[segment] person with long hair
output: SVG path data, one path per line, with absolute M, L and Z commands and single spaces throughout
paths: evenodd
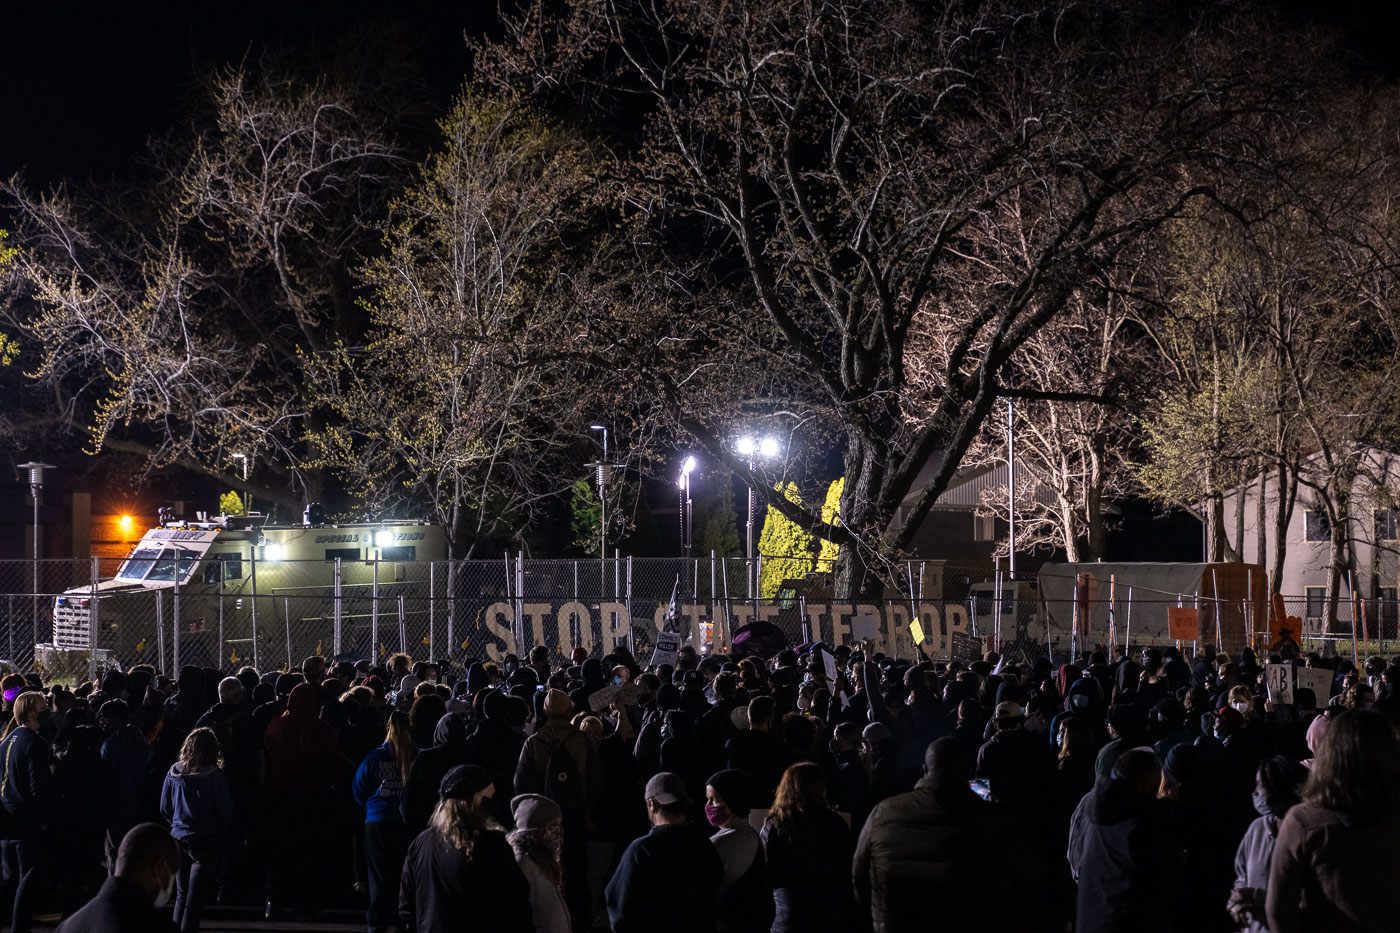
M 1269 929 L 1274 933 L 1354 933 L 1394 929 L 1400 908 L 1400 850 L 1393 844 L 1400 832 L 1400 741 L 1387 718 L 1371 711 L 1348 710 L 1331 721 L 1322 736 L 1301 803 L 1288 810 L 1280 825 L 1270 865 L 1265 903 Z
M 395 908 L 398 901 L 398 883 L 409 841 L 401 813 L 401 803 L 404 785 L 410 773 L 416 752 L 412 738 L 409 713 L 397 709 L 390 712 L 384 744 L 367 755 L 357 770 L 352 785 L 353 796 L 365 810 L 365 854 L 369 885 L 370 903 L 365 915 L 370 933 L 385 933 L 391 925 L 396 925 Z
M 160 807 L 180 851 L 174 918 L 182 933 L 198 931 L 201 911 L 209 890 L 217 876 L 232 820 L 232 795 L 224 772 L 218 737 L 210 727 L 199 727 L 190 732 L 183 742 L 178 760 L 169 769 L 162 788 Z
M 420 933 L 438 933 L 467 929 L 507 933 L 533 933 L 531 891 L 504 834 L 489 819 L 488 805 L 496 790 L 489 772 L 477 765 L 458 765 L 449 770 L 439 786 L 439 799 L 427 827 L 410 844 L 401 874 L 398 912 L 403 928 Z
M 812 762 L 798 762 L 785 770 L 761 833 L 775 904 L 774 933 L 841 933 L 856 927 L 851 875 L 855 844 L 849 827 L 828 805 L 825 772 Z

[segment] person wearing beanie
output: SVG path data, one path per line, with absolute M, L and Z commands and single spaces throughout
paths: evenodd
M 710 839 L 721 859 L 724 871 L 718 894 L 719 912 L 716 929 L 725 933 L 767 933 L 773 921 L 773 897 L 767 879 L 761 839 L 749 821 L 753 781 L 745 772 L 731 769 L 718 772 L 707 780 L 705 811 L 707 821 L 718 830 Z
M 592 918 L 591 894 L 587 882 L 587 820 L 589 812 L 601 796 L 604 778 L 597 745 L 569 721 L 574 707 L 567 693 L 551 688 L 545 695 L 541 710 L 545 720 L 523 744 L 515 773 L 514 788 L 517 793 L 545 795 L 555 801 L 563 812 L 564 839 L 563 854 L 565 897 L 569 906 L 574 930 L 586 933 Z
M 507 835 L 518 864 L 530 888 L 530 904 L 536 933 L 570 933 L 571 919 L 562 892 L 563 880 L 562 857 L 563 835 L 563 815 L 558 805 L 547 797 L 536 794 L 522 794 L 509 801 L 516 829 Z
M 403 928 L 418 933 L 444 933 L 466 929 L 508 933 L 534 933 L 530 890 L 504 834 L 489 820 L 488 809 L 496 790 L 488 770 L 476 765 L 458 765 L 446 772 L 438 788 L 439 800 L 426 829 L 419 833 L 409 847 L 400 878 L 398 912 Z

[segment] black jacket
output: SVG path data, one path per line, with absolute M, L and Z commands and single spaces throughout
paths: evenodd
M 534 933 L 529 887 L 516 862 L 514 854 L 502 833 L 487 831 L 478 836 L 470 859 L 460 850 L 444 841 L 436 830 L 428 829 L 419 834 L 410 846 L 402 871 L 398 911 L 406 929 L 422 933 L 439 933 L 466 929 L 504 933 Z
M 611 928 L 616 933 L 637 933 L 664 930 L 668 933 L 713 933 L 716 927 L 717 895 L 724 872 L 720 857 L 702 831 L 693 822 L 677 826 L 658 826 L 629 845 L 606 888 L 605 897 Z
M 851 879 L 854 839 L 843 819 L 833 811 L 824 810 L 808 818 L 805 825 L 790 830 L 778 828 L 770 822 L 765 824 L 761 834 L 764 844 L 769 880 L 774 890 L 775 910 L 773 933 L 842 933 L 857 928 Z
M 57 933 L 175 933 L 177 927 L 154 908 L 146 891 L 134 882 L 117 877 L 107 879 L 95 897 L 58 926 Z
M 56 791 L 51 768 L 50 745 L 35 731 L 24 727 L 16 727 L 0 745 L 0 801 L 12 819 L 16 831 L 35 830 L 49 821 L 56 802 Z
M 913 792 L 889 798 L 874 808 L 861 833 L 853 862 L 856 893 L 862 913 L 870 912 L 875 933 L 898 933 L 930 929 L 928 904 L 938 904 L 936 929 L 952 933 L 987 929 L 990 905 L 995 905 L 996 928 L 1012 932 L 1032 928 L 1042 876 L 1033 860 L 1033 847 L 1015 845 L 1007 833 L 1011 831 L 998 807 L 983 801 L 967 787 L 936 788 L 928 777 L 920 780 Z M 1021 904 L 1032 906 L 1032 910 L 1017 910 Z
M 442 779 L 453 766 L 476 763 L 467 748 L 466 719 L 459 714 L 450 713 L 443 716 L 435 728 L 433 747 L 422 749 L 415 758 L 400 799 L 400 812 L 405 825 L 410 833 L 415 835 L 425 829 L 439 798 L 439 786 Z M 498 788 L 498 793 L 507 793 L 510 788 Z
M 1180 851 L 1170 826 L 1167 807 L 1162 801 L 1136 799 L 1112 781 L 1100 780 L 1094 791 L 1083 800 L 1075 815 L 1080 824 L 1071 829 L 1070 863 L 1078 878 L 1076 933 L 1170 933 L 1174 928 L 1171 918 L 1174 899 L 1180 896 L 1182 880 Z

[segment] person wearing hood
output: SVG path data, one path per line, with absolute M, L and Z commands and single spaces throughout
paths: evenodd
M 1136 703 L 1117 703 L 1108 709 L 1107 724 L 1110 741 L 1101 748 L 1096 760 L 1096 775 L 1100 778 L 1106 777 L 1111 773 L 1113 765 L 1119 755 L 1138 745 L 1142 729 L 1141 715 Z
M 457 713 L 447 713 L 440 718 L 434 731 L 432 747 L 421 750 L 414 760 L 404 785 L 400 801 L 400 813 L 410 838 L 425 829 L 438 800 L 438 788 L 443 777 L 454 766 L 475 763 L 466 743 L 468 739 L 466 717 Z
M 498 690 L 486 690 L 481 701 L 482 717 L 466 741 L 466 747 L 470 760 L 487 769 L 499 794 L 507 798 L 513 795 L 515 771 L 525 739 L 522 732 L 511 726 L 511 709 L 520 709 L 524 705 L 522 701 Z
M 1267 933 L 1265 922 L 1265 907 L 1269 870 L 1280 823 L 1288 811 L 1299 802 L 1301 789 L 1309 773 L 1296 762 L 1284 757 L 1274 757 L 1261 762 L 1257 776 L 1253 804 L 1258 816 L 1248 829 L 1238 848 L 1234 859 L 1235 882 L 1227 904 L 1230 915 L 1242 933 Z
M 199 719 L 209 707 L 202 668 L 186 666 L 181 668 L 176 684 L 177 690 L 163 705 L 163 720 L 162 739 L 174 743 L 182 743 L 184 739 L 196 726 Z
M 762 841 L 758 833 L 749 823 L 751 778 L 742 771 L 722 770 L 707 780 L 705 811 L 707 822 L 718 830 L 710 839 L 720 857 L 724 871 L 718 892 L 717 930 L 721 933 L 767 933 L 773 921 L 773 896 L 767 882 Z
M 150 750 L 140 732 L 129 723 L 129 709 L 125 700 L 115 699 L 102 704 L 98 711 L 98 722 L 106 737 L 100 749 L 108 802 L 106 852 L 110 871 L 115 865 L 119 847 L 127 832 L 139 821 L 144 799 L 142 792 L 150 757 Z
M 1170 933 L 1173 929 L 1172 906 L 1181 889 L 1181 861 L 1164 810 L 1157 798 L 1163 770 L 1150 748 L 1132 748 L 1117 758 L 1108 777 L 1099 779 L 1094 790 L 1083 799 L 1072 820 L 1068 856 L 1070 867 L 1078 882 L 1075 933 Z
M 399 899 L 398 885 L 410 839 L 401 814 L 402 793 L 416 753 L 412 739 L 408 714 L 396 709 L 390 715 L 384 743 L 365 757 L 354 776 L 352 791 L 356 802 L 365 809 L 364 842 L 368 875 L 370 902 L 365 915 L 370 933 L 385 933 L 394 921 Z
M 266 798 L 269 804 L 268 822 L 278 832 L 270 853 L 267 915 L 269 919 L 279 915 L 290 894 L 295 893 L 309 910 L 316 910 L 321 876 L 315 852 L 317 831 L 329 817 L 333 787 L 340 758 L 334 729 L 318 717 L 319 700 L 313 687 L 300 682 L 290 689 L 285 711 L 269 723 L 263 740 L 266 762 Z
M 593 694 L 607 685 L 607 679 L 601 661 L 596 658 L 589 657 L 582 662 L 581 669 L 582 685 L 570 693 L 570 699 L 575 710 L 590 710 L 589 700 Z
M 529 898 L 535 933 L 571 933 L 571 920 L 563 895 L 562 845 L 563 841 L 563 815 L 558 805 L 548 798 L 537 794 L 522 794 L 509 801 L 516 829 L 507 835 L 518 865 L 530 889 Z
M 1014 701 L 1003 701 L 996 706 L 994 718 L 996 733 L 978 752 L 976 762 L 976 777 L 987 780 L 994 799 L 1006 806 L 1017 819 L 1035 827 L 1043 826 L 1045 813 L 1041 797 L 1050 779 L 1050 757 L 1043 741 L 1024 729 L 1026 714 L 1024 708 Z
M 924 773 L 911 792 L 889 798 L 875 807 L 861 832 L 853 860 L 855 892 L 861 913 L 871 917 L 874 933 L 911 933 L 931 928 L 927 904 L 938 903 L 937 929 L 951 933 L 975 933 L 988 927 L 987 905 L 998 904 L 997 927 L 1009 931 L 1032 930 L 1040 879 L 1030 850 L 1017 848 L 1006 836 L 1010 830 L 995 806 L 980 799 L 969 787 L 974 758 L 963 743 L 948 736 L 931 743 L 925 751 Z
M 216 875 L 232 819 L 232 800 L 228 782 L 221 767 L 219 743 L 213 730 L 203 727 L 192 730 L 183 743 L 179 758 L 166 775 L 161 795 L 160 809 L 180 850 L 174 918 L 182 933 L 195 933 L 198 929 L 202 908 Z

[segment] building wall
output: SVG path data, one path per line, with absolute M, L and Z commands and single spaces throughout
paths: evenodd
M 1349 524 L 1348 563 L 1358 592 L 1363 599 L 1395 598 L 1390 589 L 1400 585 L 1400 542 L 1386 539 L 1388 528 L 1378 538 L 1375 513 L 1386 510 L 1393 498 L 1366 481 L 1359 481 L 1353 495 L 1352 518 Z M 1316 616 L 1310 611 L 1299 612 L 1309 588 L 1325 588 L 1329 585 L 1330 539 L 1308 541 L 1308 511 L 1323 512 L 1317 492 L 1300 483 L 1294 510 L 1288 526 L 1281 590 L 1287 597 L 1300 597 L 1298 602 L 1289 601 L 1289 614 Z M 1278 546 L 1273 532 L 1278 500 L 1271 473 L 1265 489 L 1266 525 L 1266 544 L 1263 555 L 1258 552 L 1257 517 L 1258 483 L 1236 490 L 1225 499 L 1224 518 L 1228 538 L 1234 543 L 1236 513 L 1241 506 L 1245 509 L 1242 559 L 1271 568 Z M 1383 485 L 1400 490 L 1400 470 L 1387 459 L 1377 459 L 1376 475 L 1386 479 Z M 1351 598 L 1346 579 L 1341 580 L 1342 600 Z M 1338 610 L 1339 617 L 1350 617 L 1344 607 Z

